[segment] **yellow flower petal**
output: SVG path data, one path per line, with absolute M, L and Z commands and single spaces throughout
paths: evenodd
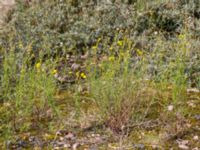
M 123 41 L 119 41 L 117 42 L 118 46 L 123 46 Z
M 92 46 L 92 49 L 95 49 L 93 50 L 97 49 L 97 46 Z
M 52 74 L 55 74 L 53 75 L 57 74 L 57 70 L 55 69 L 52 71 Z
M 39 69 L 41 68 L 41 63 L 39 61 L 36 65 L 36 68 Z
M 113 49 L 112 45 L 109 49 L 111 52 Z
M 81 78 L 86 79 L 86 77 L 85 73 L 82 73 L 80 74 Z
M 115 57 L 114 56 L 110 56 L 108 59 L 110 60 L 108 61 L 114 61 L 115 59 Z
M 143 54 L 143 52 L 141 50 L 137 49 L 136 51 L 139 56 L 142 56 Z

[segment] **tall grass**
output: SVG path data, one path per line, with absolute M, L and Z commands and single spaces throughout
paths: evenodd
M 1 115 L 2 123 L 0 131 L 6 138 L 8 138 L 16 133 L 26 132 L 33 129 L 37 129 L 41 128 L 42 122 L 44 119 L 51 120 L 53 116 L 57 114 L 57 109 L 55 105 L 54 97 L 56 89 L 56 84 L 52 72 L 54 65 L 50 65 L 51 62 L 41 62 L 39 58 L 38 62 L 34 65 L 31 66 L 29 59 L 31 57 L 27 54 L 31 46 L 25 50 L 27 52 L 23 55 L 22 55 L 16 51 L 16 49 L 11 45 L 9 49 L 5 49 L 4 52 L 2 65 L 1 84 Z
M 187 114 L 189 109 L 181 106 L 186 105 L 187 95 L 187 88 L 192 87 L 200 88 L 199 64 L 199 56 L 198 36 L 193 34 L 194 29 L 196 34 L 198 26 L 198 13 L 195 19 L 196 4 L 187 0 L 179 2 L 183 3 L 174 7 L 170 4 L 177 4 L 176 2 L 172 3 L 164 3 L 172 0 L 133 0 L 135 5 L 126 5 L 127 1 L 117 1 L 112 5 L 106 5 L 102 2 L 90 6 L 81 1 L 51 1 L 47 0 L 39 4 L 35 3 L 28 5 L 23 5 L 20 3 L 13 15 L 14 19 L 9 23 L 10 28 L 7 36 L 2 35 L 0 43 L 0 119 L 0 133 L 1 135 L 0 142 L 12 139 L 16 135 L 27 132 L 46 130 L 45 132 L 50 130 L 59 128 L 57 120 L 62 122 L 60 126 L 70 128 L 79 125 L 81 129 L 85 127 L 85 122 L 93 124 L 90 117 L 99 123 L 103 124 L 114 132 L 122 135 L 129 132 L 129 128 L 140 127 L 149 121 L 159 120 L 164 126 L 168 120 L 175 120 L 177 112 Z M 63 92 L 57 92 L 58 88 L 62 87 Z M 186 11 L 183 15 L 179 15 L 182 11 Z M 168 106 L 172 106 L 172 110 L 168 110 Z M 85 120 L 84 125 L 78 124 Z M 191 25 L 186 22 L 191 20 Z M 91 25 L 87 23 L 91 21 Z M 194 40 L 194 44 L 190 43 Z M 89 114 L 88 119 L 86 114 Z M 130 10 L 133 14 L 129 13 Z
M 175 105 L 183 101 L 186 97 L 184 97 L 188 85 L 187 80 L 187 76 L 185 72 L 186 69 L 185 64 L 188 59 L 189 46 L 185 33 L 180 35 L 178 40 L 170 43 L 162 41 L 158 37 L 154 50 L 150 53 L 144 49 L 133 49 L 134 42 L 126 38 L 122 40 L 116 40 L 119 38 L 115 38 L 114 44 L 118 46 L 113 50 L 111 44 L 110 52 L 102 56 L 101 61 L 92 64 L 89 68 L 89 72 L 87 81 L 89 88 L 89 96 L 96 106 L 101 115 L 103 122 L 114 131 L 119 132 L 125 127 L 129 126 L 138 122 L 141 122 L 147 119 L 158 118 L 161 110 L 168 105 L 171 104 Z M 132 53 L 134 53 L 136 61 L 132 60 L 133 58 Z M 94 48 L 98 49 L 98 42 Z M 77 106 L 81 107 L 81 103 Z M 169 93 L 166 95 L 163 93 Z

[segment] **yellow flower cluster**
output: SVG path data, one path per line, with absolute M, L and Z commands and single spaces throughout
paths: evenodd
M 79 78 L 79 77 L 83 79 L 86 79 L 87 78 L 86 74 L 82 72 L 83 73 L 77 72 L 76 73 L 76 77 Z
M 85 73 L 82 73 L 80 74 L 81 78 L 86 79 L 86 77 Z

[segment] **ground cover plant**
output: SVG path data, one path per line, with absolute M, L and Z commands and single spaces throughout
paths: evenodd
M 199 1 L 178 0 L 174 1 L 159 0 L 145 1 L 130 0 L 120 1 L 71 0 L 40 1 L 16 1 L 14 6 L 4 18 L 4 24 L 0 31 L 0 80 L 0 148 L 5 149 L 64 149 L 184 149 L 192 149 L 196 150 L 200 148 L 199 136 L 200 116 L 200 69 L 199 30 L 200 8 Z

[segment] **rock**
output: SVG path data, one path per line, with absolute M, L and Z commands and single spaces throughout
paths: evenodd
M 78 143 L 74 143 L 72 147 L 73 150 L 75 150 L 81 145 Z
M 199 139 L 199 138 L 196 134 L 193 138 L 193 140 L 198 141 Z
M 178 147 L 181 149 L 185 150 L 189 149 L 189 147 L 185 145 L 180 144 Z
M 189 145 L 188 147 L 189 141 L 187 140 L 179 140 L 181 139 L 177 140 L 178 146 L 180 149 L 185 150 L 189 149 Z
M 73 63 L 71 66 L 71 69 L 74 71 L 78 71 L 76 70 L 80 69 L 80 64 Z
M 200 93 L 200 90 L 195 88 L 190 88 L 192 89 L 187 89 L 187 93 Z
M 136 149 L 140 149 L 141 150 L 145 149 L 145 145 L 143 144 L 134 144 L 133 148 Z
M 68 140 L 75 140 L 76 138 L 75 134 L 74 134 L 71 132 L 70 132 L 64 137 Z
M 168 107 L 168 111 L 172 111 L 174 108 L 174 106 L 173 105 L 169 105 Z
M 195 116 L 194 114 L 194 118 L 197 120 L 200 120 L 200 114 L 196 114 Z

